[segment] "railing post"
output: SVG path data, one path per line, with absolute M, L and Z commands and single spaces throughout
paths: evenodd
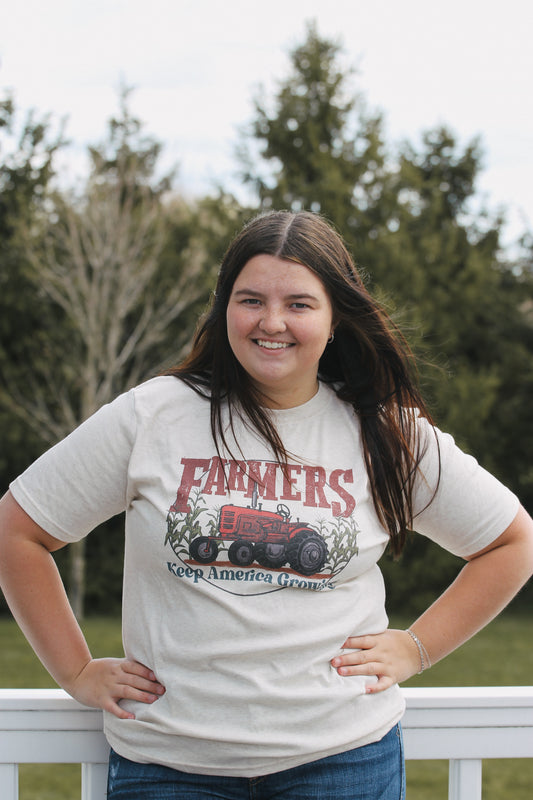
M 481 800 L 482 796 L 482 761 L 478 759 L 464 759 L 456 760 L 452 759 L 449 763 L 449 787 L 448 800 Z
M 18 764 L 0 764 L 0 797 L 4 800 L 18 800 Z
M 107 764 L 93 764 L 83 763 L 81 771 L 81 781 L 82 785 L 81 800 L 106 800 L 107 796 L 107 779 L 108 769 Z

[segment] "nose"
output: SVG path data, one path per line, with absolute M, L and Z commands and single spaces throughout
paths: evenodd
M 285 331 L 287 326 L 286 325 L 282 309 L 271 307 L 266 307 L 263 312 L 259 324 L 260 329 L 266 334 L 272 335 L 280 333 Z

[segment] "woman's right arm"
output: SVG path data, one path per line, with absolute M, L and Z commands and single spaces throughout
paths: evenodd
M 165 690 L 150 669 L 138 662 L 123 658 L 93 659 L 84 636 L 69 604 L 63 584 L 51 553 L 65 544 L 47 533 L 29 517 L 8 491 L 0 501 L 0 584 L 12 613 L 35 652 L 54 680 L 71 695 L 85 705 L 102 708 L 123 719 L 133 718 L 132 714 L 121 708 L 119 703 L 122 698 L 152 704 Z

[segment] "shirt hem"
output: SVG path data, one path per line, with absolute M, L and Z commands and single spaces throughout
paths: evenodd
M 211 766 L 204 764 L 183 763 L 162 758 L 147 758 L 133 748 L 128 747 L 122 740 L 117 741 L 109 731 L 104 732 L 111 748 L 122 757 L 137 763 L 153 763 L 186 773 L 211 776 L 253 778 L 280 772 L 310 763 L 328 757 L 380 741 L 402 719 L 405 709 L 405 703 L 401 709 L 396 708 L 396 713 L 371 732 L 365 735 L 331 748 L 305 753 L 288 758 L 281 758 L 274 756 L 269 759 L 254 759 L 254 763 L 243 769 L 228 769 L 221 766 Z

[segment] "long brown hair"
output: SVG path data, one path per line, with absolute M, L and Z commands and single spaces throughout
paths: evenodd
M 211 403 L 211 429 L 218 451 L 220 442 L 229 450 L 222 423 L 222 405 L 228 403 L 231 430 L 236 409 L 268 442 L 281 465 L 287 464 L 288 455 L 268 412 L 251 380 L 232 352 L 227 336 L 226 311 L 235 280 L 246 263 L 256 255 L 265 254 L 302 264 L 319 277 L 328 292 L 333 307 L 334 341 L 327 346 L 319 362 L 319 379 L 332 384 L 339 398 L 351 404 L 360 418 L 365 462 L 368 471 L 374 504 L 380 520 L 389 532 L 394 555 L 401 552 L 413 518 L 413 486 L 424 449 L 416 433 L 416 415 L 430 417 L 418 390 L 412 354 L 403 337 L 390 318 L 366 289 L 342 238 L 321 216 L 312 213 L 279 211 L 261 215 L 247 224 L 230 245 L 223 259 L 212 304 L 199 324 L 190 356 L 167 373 L 182 379 Z

